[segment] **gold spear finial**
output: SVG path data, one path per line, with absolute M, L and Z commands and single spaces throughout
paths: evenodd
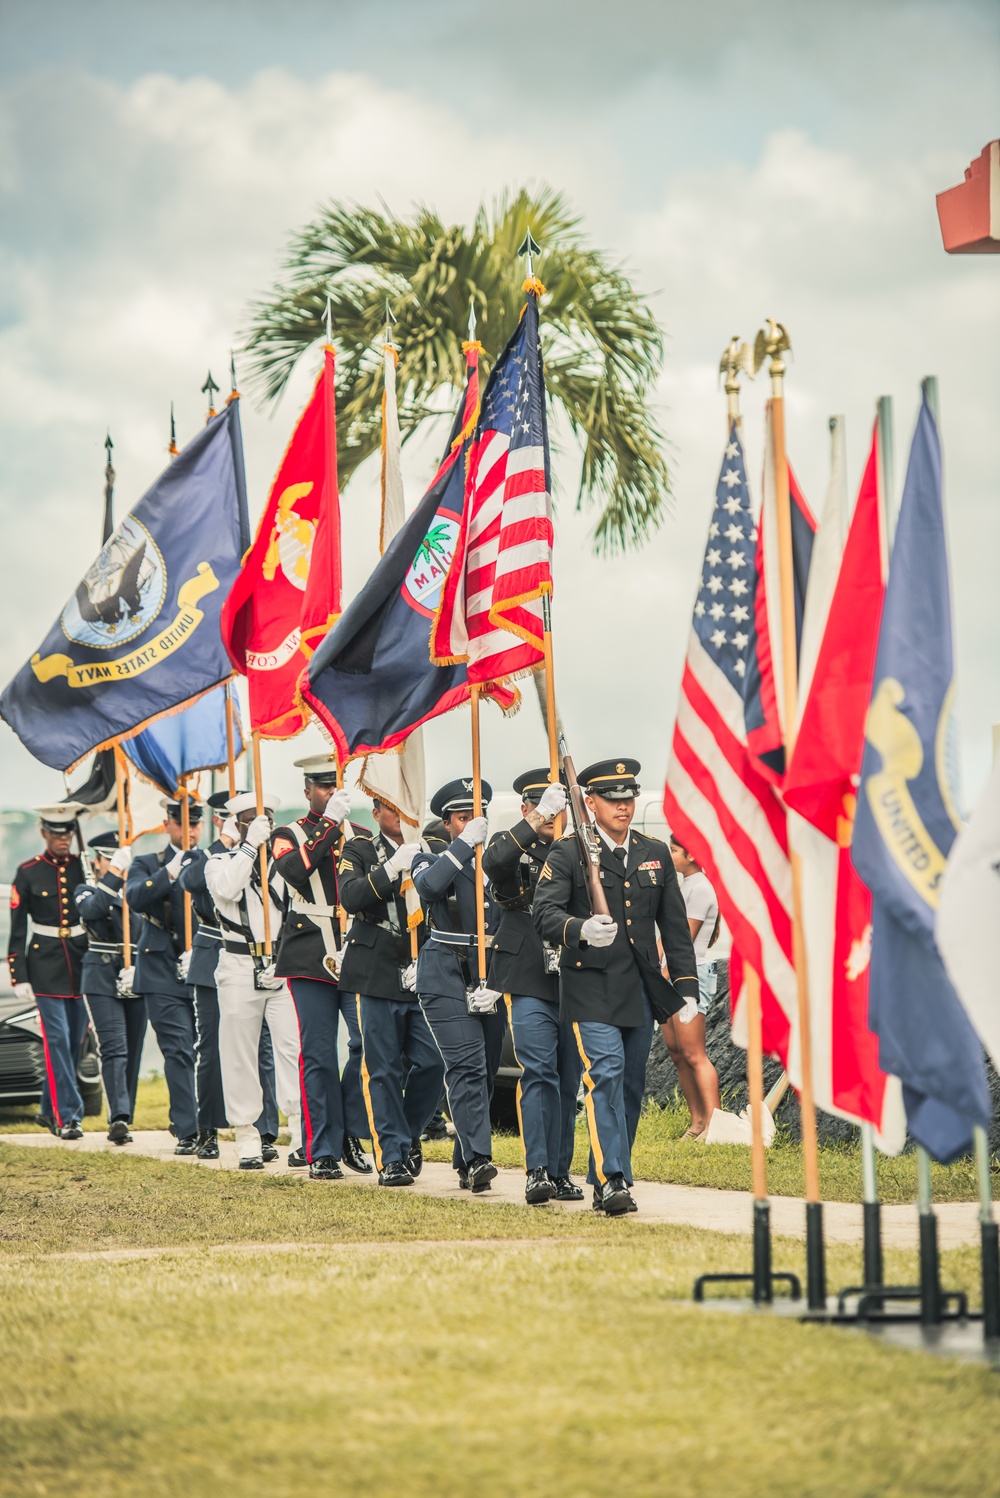
M 766 359 L 770 359 L 770 372 L 772 380 L 772 392 L 776 397 L 782 393 L 782 382 L 786 367 L 782 355 L 787 352 L 792 352 L 790 338 L 784 325 L 769 317 L 764 328 L 757 333 L 754 348 L 754 374 L 760 371 Z
M 753 380 L 755 373 L 752 351 L 746 342 L 741 343 L 738 335 L 734 335 L 722 356 L 719 367 L 719 376 L 725 376 L 724 388 L 727 397 L 730 422 L 739 420 L 739 386 L 738 377 L 741 371 Z

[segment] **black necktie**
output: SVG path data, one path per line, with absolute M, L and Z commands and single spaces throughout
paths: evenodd
M 624 847 L 616 846 L 613 850 L 613 854 L 618 862 L 623 874 L 626 860 L 626 852 Z

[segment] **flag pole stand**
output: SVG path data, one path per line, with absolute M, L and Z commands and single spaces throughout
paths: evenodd
M 884 1277 L 881 1231 L 881 1206 L 878 1194 L 875 1154 L 874 1131 L 872 1123 L 861 1123 L 861 1136 L 863 1179 L 863 1276 L 866 1286 L 871 1288 L 882 1285 Z
M 975 1152 L 980 1195 L 980 1216 L 983 1334 L 985 1341 L 1000 1339 L 1000 1230 L 993 1218 L 991 1188 L 989 1140 L 985 1129 L 978 1125 L 974 1127 Z
M 773 1271 L 770 1214 L 766 1177 L 766 1156 L 763 1134 L 764 1087 L 763 1080 L 762 1010 L 759 974 L 747 964 L 744 971 L 748 1031 L 747 1070 L 752 1132 L 751 1152 L 753 1203 L 752 1242 L 752 1272 L 714 1273 L 699 1276 L 694 1282 L 693 1296 L 694 1302 L 703 1302 L 705 1285 L 750 1283 L 754 1305 L 768 1307 L 773 1304 L 775 1282 L 788 1283 L 790 1299 L 801 1300 L 801 1286 L 797 1274 Z
M 129 841 L 126 816 L 126 803 L 125 772 L 122 750 L 117 742 L 114 747 L 118 835 L 119 847 L 124 847 Z M 130 927 L 130 912 L 125 893 L 125 885 L 127 881 L 123 878 L 122 897 L 123 967 L 128 969 L 132 964 L 132 957 Z
M 790 491 L 785 437 L 783 380 L 785 371 L 784 353 L 790 350 L 790 340 L 784 327 L 772 319 L 756 338 L 755 363 L 759 369 L 766 357 L 770 361 L 773 456 L 780 585 L 780 613 L 782 626 L 785 762 L 790 762 L 796 737 L 798 689 L 797 641 Z M 812 1069 L 810 1012 L 806 950 L 802 917 L 801 862 L 794 849 L 789 849 L 793 900 L 793 956 L 796 978 L 798 1034 L 801 1074 L 799 1095 L 805 1180 L 806 1214 L 807 1306 L 812 1313 L 827 1310 L 823 1211 L 819 1178 L 818 1143 Z
M 473 814 L 477 818 L 483 816 L 481 770 L 480 722 L 479 714 L 480 688 L 472 684 L 470 691 L 472 748 Z M 486 960 L 485 927 L 485 894 L 482 843 L 475 847 L 475 875 L 478 965 L 478 977 L 480 985 L 485 985 L 487 967 Z
M 270 902 L 268 888 L 267 840 L 260 843 L 261 893 L 263 917 L 264 952 L 269 960 L 272 955 L 272 942 L 270 918 Z M 264 813 L 263 790 L 259 731 L 255 729 L 252 733 L 252 754 L 257 817 Z
M 916 1149 L 918 1182 L 919 1246 L 920 1274 L 920 1321 L 923 1326 L 937 1326 L 942 1319 L 942 1299 L 940 1283 L 940 1265 L 936 1214 L 933 1212 L 930 1157 L 926 1149 L 919 1145 Z

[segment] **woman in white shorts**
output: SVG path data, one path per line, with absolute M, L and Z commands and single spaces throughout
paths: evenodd
M 718 1075 L 707 1054 L 705 1017 L 715 994 L 717 981 L 714 964 L 709 957 L 709 948 L 717 932 L 719 909 L 714 890 L 699 866 L 672 836 L 671 852 L 685 905 L 694 946 L 699 978 L 699 1003 L 693 1016 L 685 1023 L 676 1015 L 661 1026 L 663 1037 L 677 1070 L 680 1085 L 691 1114 L 691 1124 L 684 1137 L 700 1138 L 706 1131 L 714 1110 L 720 1107 Z

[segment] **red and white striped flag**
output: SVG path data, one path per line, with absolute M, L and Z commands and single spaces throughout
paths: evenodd
M 544 382 L 538 334 L 537 295 L 531 290 L 519 325 L 492 371 L 486 390 L 471 452 L 462 526 L 453 562 L 432 631 L 431 656 L 437 665 L 466 661 L 469 684 L 486 684 L 528 671 L 544 661 L 543 596 L 551 591 L 552 527 Z
M 664 799 L 665 816 L 672 832 L 703 868 L 717 894 L 721 914 L 734 938 L 731 964 L 734 1038 L 745 1045 L 742 973 L 746 962 L 760 975 L 764 1049 L 787 1063 L 790 1026 L 796 1003 L 796 982 L 792 954 L 792 892 L 785 809 L 748 749 L 744 709 L 744 685 L 752 656 L 757 529 L 751 508 L 742 443 L 733 422 L 722 464 L 682 682 Z

